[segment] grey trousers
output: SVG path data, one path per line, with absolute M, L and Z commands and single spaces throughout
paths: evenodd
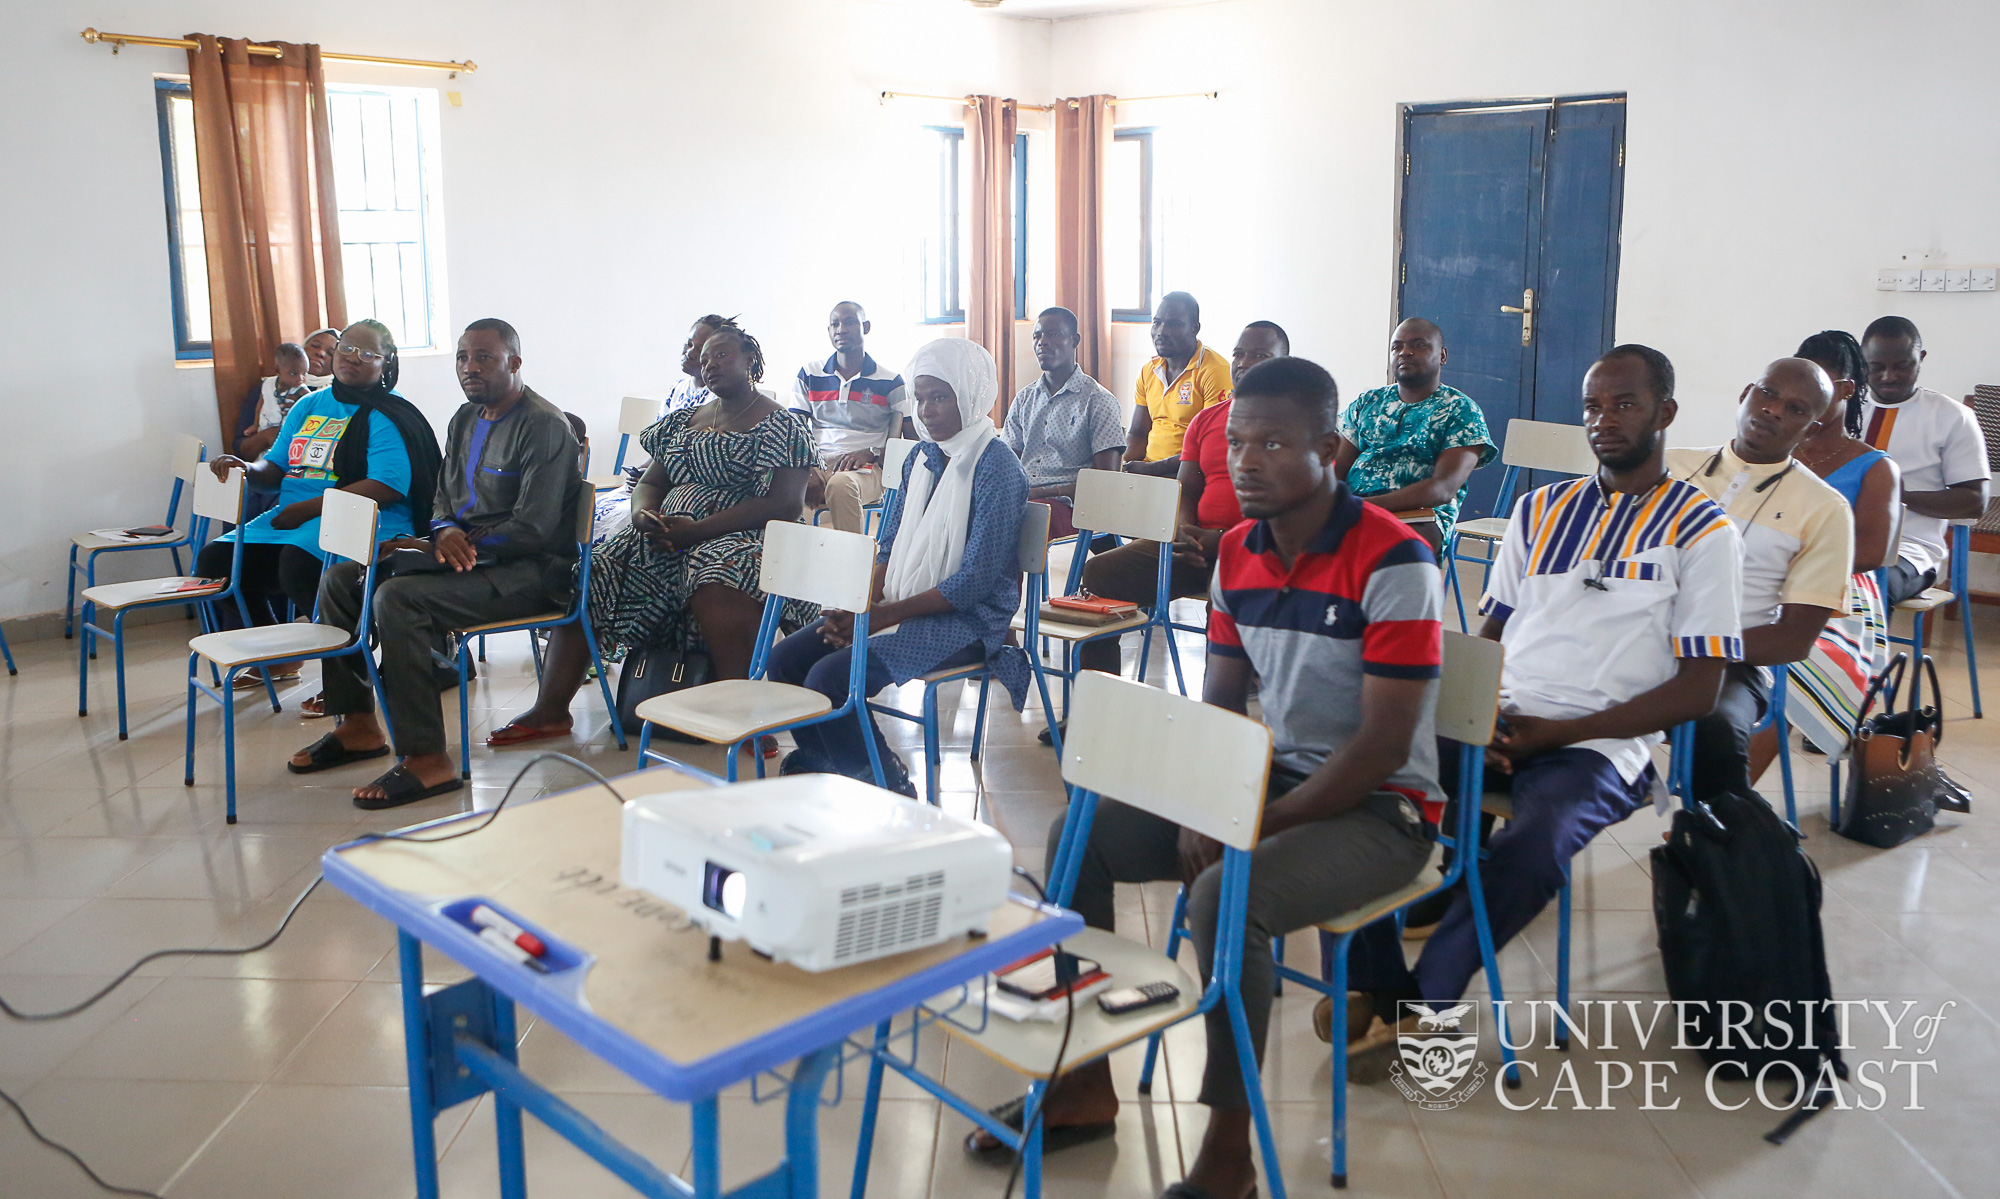
M 545 586 L 546 559 L 524 557 L 461 573 L 446 571 L 403 575 L 378 584 L 371 611 L 378 640 L 379 664 L 396 754 L 403 756 L 444 753 L 447 748 L 441 702 L 430 648 L 446 633 L 477 624 L 524 618 L 554 611 L 562 606 Z M 322 692 L 327 713 L 336 716 L 373 712 L 374 698 L 359 654 L 325 660 Z M 363 567 L 344 559 L 325 571 L 320 584 L 320 621 L 353 631 L 359 621 Z
M 1242 1006 L 1261 1065 L 1275 982 L 1271 940 L 1328 919 L 1410 882 L 1428 859 L 1431 845 L 1413 805 L 1393 793 L 1377 792 L 1360 807 L 1329 820 L 1296 826 L 1263 840 L 1252 852 L 1241 977 Z M 1114 924 L 1113 883 L 1180 879 L 1179 824 L 1106 798 L 1098 804 L 1070 905 L 1090 927 L 1111 930 Z M 1240 1109 L 1249 1105 L 1226 1007 L 1219 1002 L 1206 1016 L 1207 1060 L 1199 1101 L 1213 1108 Z M 1189 895 L 1188 918 L 1203 979 L 1213 966 L 1222 870 L 1219 860 L 1196 880 Z M 1045 869 L 1052 869 L 1065 818 L 1058 818 L 1050 829 Z M 1270 799 L 1282 794 L 1301 780 L 1287 772 L 1282 782 L 1274 769 Z M 1134 986 L 1157 980 L 1121 978 L 1116 985 Z

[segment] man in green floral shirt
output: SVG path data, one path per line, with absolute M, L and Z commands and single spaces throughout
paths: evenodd
M 1497 455 L 1481 408 L 1465 394 L 1439 381 L 1447 356 L 1441 331 L 1429 320 L 1413 317 L 1396 326 L 1389 351 L 1395 384 L 1364 392 L 1342 410 L 1338 428 L 1344 442 L 1336 460 L 1336 472 L 1358 496 L 1402 515 L 1431 509 L 1435 518 L 1405 517 L 1438 551 L 1452 530 L 1471 472 Z

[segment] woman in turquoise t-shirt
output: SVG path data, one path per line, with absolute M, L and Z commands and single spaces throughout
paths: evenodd
M 396 348 L 387 328 L 365 319 L 344 330 L 334 358 L 334 383 L 295 402 L 269 450 L 254 464 L 226 455 L 210 464 L 220 478 L 232 467 L 243 467 L 253 485 L 277 490 L 277 505 L 202 549 L 195 573 L 208 578 L 227 578 L 236 537 L 243 537 L 244 590 L 253 621 L 262 625 L 277 619 L 271 603 L 283 595 L 301 615 L 312 612 L 323 562 L 318 553 L 319 519 L 324 492 L 334 487 L 370 498 L 380 506 L 377 540 L 387 541 L 427 527 L 441 458 L 433 431 L 419 411 L 392 390 L 398 375 Z M 220 605 L 217 610 L 224 628 L 239 624 L 233 605 Z

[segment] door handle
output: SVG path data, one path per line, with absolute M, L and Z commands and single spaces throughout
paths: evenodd
M 1531 287 L 1523 290 L 1522 306 L 1518 307 L 1506 305 L 1499 307 L 1502 313 L 1520 315 L 1522 319 L 1521 344 L 1526 347 L 1532 344 L 1534 311 L 1534 292 Z

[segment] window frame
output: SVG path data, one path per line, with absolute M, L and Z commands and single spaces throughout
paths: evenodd
M 1155 183 L 1156 157 L 1155 126 L 1114 129 L 1113 141 L 1135 141 L 1141 146 L 1140 189 L 1140 232 L 1139 269 L 1143 306 L 1138 308 L 1111 309 L 1111 318 L 1114 323 L 1150 323 L 1154 315 L 1156 274 L 1154 258 L 1156 219 L 1156 192 Z
M 335 95 L 386 97 L 392 101 L 428 92 L 428 101 L 418 103 L 415 114 L 417 184 L 421 192 L 416 215 L 419 247 L 424 271 L 424 306 L 429 335 L 428 342 L 399 345 L 399 353 L 430 353 L 447 351 L 450 322 L 447 306 L 449 295 L 444 237 L 442 167 L 442 132 L 436 88 L 348 83 L 328 83 L 329 105 Z M 373 243 L 347 241 L 344 230 L 339 249 L 345 267 L 346 247 Z M 364 208 L 341 208 L 338 212 L 372 211 Z M 336 181 L 336 205 L 340 200 Z
M 961 231 L 963 197 L 960 186 L 960 176 L 964 169 L 965 130 L 963 126 L 925 125 L 925 129 L 938 135 L 942 143 L 950 146 L 950 169 L 943 172 L 940 181 L 939 216 L 949 239 L 948 252 L 937 256 L 948 272 L 949 283 L 945 290 L 952 302 L 934 314 L 931 309 L 931 296 L 927 285 L 922 302 L 923 315 L 920 323 L 926 325 L 965 324 L 966 318 L 962 285 L 964 246 Z
M 182 243 L 178 169 L 174 156 L 172 122 L 170 107 L 174 96 L 192 97 L 189 81 L 156 77 L 154 81 L 165 207 L 174 346 L 176 361 L 213 361 L 213 340 L 195 341 L 189 336 L 184 247 Z
M 1028 229 L 1027 225 L 1028 195 L 1027 181 L 1029 148 L 1027 132 L 1017 132 L 1012 160 L 1014 191 L 1013 248 L 1014 272 L 1014 320 L 1027 321 Z

